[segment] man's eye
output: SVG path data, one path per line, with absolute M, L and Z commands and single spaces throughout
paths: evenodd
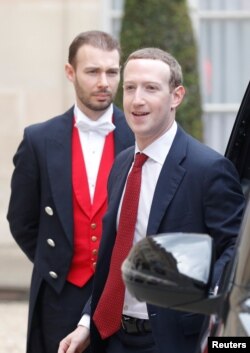
M 135 89 L 135 87 L 133 86 L 124 86 L 124 90 L 127 91 L 131 91 Z
M 150 85 L 145 88 L 149 91 L 153 91 L 152 92 L 157 90 L 158 89 L 154 86 Z
M 118 72 L 116 71 L 111 71 L 107 72 L 107 75 L 112 76 L 117 76 L 118 74 Z

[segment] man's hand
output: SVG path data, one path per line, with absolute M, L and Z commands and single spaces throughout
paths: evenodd
M 90 340 L 89 329 L 84 326 L 79 326 L 61 341 L 59 345 L 58 353 L 82 353 L 89 345 Z

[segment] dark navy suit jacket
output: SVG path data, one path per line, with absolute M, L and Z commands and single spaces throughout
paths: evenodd
M 71 149 L 73 118 L 73 107 L 63 114 L 47 121 L 30 126 L 25 129 L 23 139 L 14 157 L 15 169 L 12 178 L 11 186 L 12 190 L 7 217 L 13 237 L 27 256 L 34 264 L 30 293 L 29 332 L 33 323 L 32 318 L 37 297 L 43 280 L 47 282 L 58 294 L 62 290 L 67 276 L 73 254 L 73 221 L 72 198 L 72 162 Z M 114 131 L 115 151 L 116 155 L 126 148 L 134 144 L 134 136 L 126 122 L 123 112 L 114 106 L 114 123 L 116 127 Z M 49 275 L 50 270 L 58 274 L 58 278 L 54 279 Z M 48 215 L 45 210 L 48 205 L 53 211 L 53 215 Z M 55 246 L 51 247 L 48 243 L 49 238 L 53 239 Z M 83 302 L 89 298 L 89 292 L 86 298 L 83 298 Z
M 155 190 L 147 227 L 147 236 L 168 232 L 193 232 L 210 234 L 214 240 L 216 251 L 216 261 L 213 280 L 213 286 L 218 281 L 224 265 L 232 256 L 233 250 L 240 225 L 244 205 L 244 201 L 238 175 L 232 163 L 227 159 L 191 137 L 178 127 L 177 133 L 161 172 Z M 108 183 L 109 203 L 108 210 L 103 221 L 103 234 L 98 259 L 91 303 L 92 314 L 95 309 L 105 284 L 109 270 L 111 255 L 116 235 L 116 223 L 117 211 L 128 172 L 133 160 L 134 148 L 129 148 L 118 156 L 113 166 Z M 204 318 L 202 315 L 180 312 L 151 305 L 147 305 L 149 317 L 152 327 L 154 338 L 160 353 L 194 353 Z M 102 347 L 105 342 L 101 339 L 92 321 L 91 326 L 91 338 L 93 353 L 102 352 Z

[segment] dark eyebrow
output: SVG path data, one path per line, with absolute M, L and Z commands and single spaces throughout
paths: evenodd
M 86 66 L 84 70 L 88 71 L 89 70 L 101 70 L 103 69 L 98 66 L 88 66 L 87 68 Z M 120 67 L 110 67 L 105 70 L 107 71 L 111 71 L 109 70 L 116 71 L 120 71 Z

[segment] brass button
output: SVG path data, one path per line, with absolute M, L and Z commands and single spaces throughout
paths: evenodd
M 45 208 L 45 212 L 50 216 L 54 215 L 53 214 L 53 209 L 51 207 L 47 206 Z
M 96 229 L 97 225 L 96 223 L 92 223 L 91 225 L 91 229 Z
M 93 262 L 93 267 L 96 267 L 96 262 Z
M 96 236 L 92 236 L 91 239 L 94 243 L 97 239 L 97 237 Z
M 55 243 L 53 239 L 49 238 L 47 240 L 48 245 L 52 247 L 55 247 Z
M 50 271 L 49 274 L 53 279 L 57 279 L 58 278 L 58 274 L 53 271 Z
M 93 249 L 92 252 L 95 256 L 96 255 L 98 251 L 97 249 Z

